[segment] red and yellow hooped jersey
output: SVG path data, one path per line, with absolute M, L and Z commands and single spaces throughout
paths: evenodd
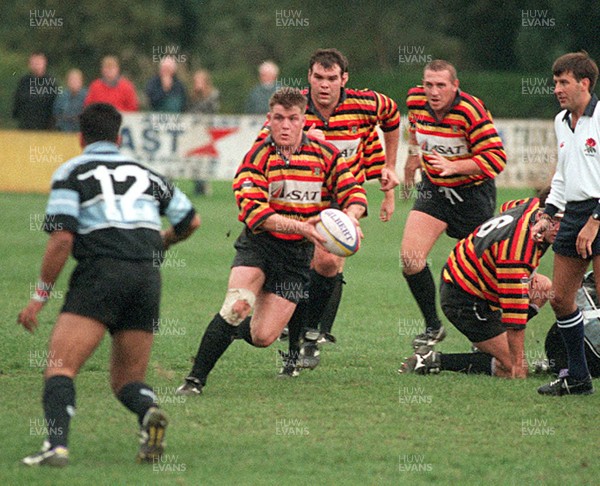
M 479 99 L 466 93 L 459 91 L 453 105 L 441 121 L 437 119 L 427 100 L 424 87 L 418 86 L 409 90 L 407 100 L 409 130 L 415 135 L 421 151 L 421 165 L 428 178 L 436 185 L 449 187 L 477 185 L 488 179 L 492 179 L 505 169 L 506 155 L 502 142 L 494 125 L 491 115 Z M 433 150 L 449 160 L 472 159 L 482 171 L 480 175 L 462 175 L 442 176 L 429 162 Z

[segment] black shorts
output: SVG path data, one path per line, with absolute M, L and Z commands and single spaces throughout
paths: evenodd
M 261 269 L 266 277 L 263 290 L 280 296 L 296 304 L 302 299 L 307 297 L 307 288 L 309 280 L 309 270 L 314 251 L 314 245 L 307 241 L 287 241 L 276 238 L 267 233 L 254 234 L 246 227 L 235 242 L 234 246 L 237 251 L 231 267 L 242 266 L 256 267 Z
M 70 279 L 69 286 L 62 312 L 68 312 L 98 320 L 106 326 L 111 334 L 123 330 L 142 330 L 150 332 L 158 325 L 161 287 L 160 270 L 152 261 L 128 261 L 109 258 L 85 259 L 79 262 Z
M 590 199 L 590 200 L 578 202 L 570 202 L 566 204 L 565 211 L 555 240 L 553 244 L 554 253 L 564 256 L 576 258 L 581 258 L 577 252 L 576 245 L 577 236 L 592 214 L 598 203 L 598 199 Z M 600 231 L 592 245 L 592 256 L 600 255 Z
M 422 212 L 448 224 L 446 232 L 451 238 L 460 239 L 467 237 L 475 228 L 492 217 L 495 211 L 496 203 L 496 188 L 494 180 L 490 179 L 476 186 L 448 188 L 435 185 L 424 175 L 423 180 L 417 185 L 416 200 L 413 210 Z
M 506 331 L 505 327 L 502 322 L 502 314 L 500 310 L 493 310 L 489 305 L 487 301 L 469 294 L 452 284 L 442 281 L 440 291 L 440 295 L 441 307 L 445 315 L 455 327 L 473 343 L 479 343 L 493 338 L 501 334 Z

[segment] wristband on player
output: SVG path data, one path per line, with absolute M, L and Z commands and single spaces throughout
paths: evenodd
M 37 302 L 45 303 L 49 300 L 51 285 L 44 282 L 40 280 L 36 285 L 35 291 L 32 297 L 33 300 Z
M 417 144 L 410 144 L 408 147 L 408 155 L 411 156 L 419 156 L 420 154 L 419 149 L 419 145 Z
M 595 221 L 600 221 L 600 204 L 598 204 L 594 210 L 591 216 L 591 218 Z

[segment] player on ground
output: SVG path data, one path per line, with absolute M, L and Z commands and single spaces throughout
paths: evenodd
M 396 161 L 399 139 L 400 116 L 397 105 L 391 98 L 375 91 L 345 88 L 349 77 L 347 59 L 338 49 L 319 49 L 310 57 L 308 75 L 309 89 L 303 92 L 308 98 L 305 127 L 312 134 L 320 136 L 338 148 L 358 182 L 362 185 L 366 180 L 380 179 L 381 189 L 385 194 L 380 211 L 380 219 L 385 222 L 391 219 L 395 207 L 394 188 L 399 184 L 396 172 Z M 343 275 L 344 259 L 327 252 L 316 246 L 310 276 L 311 285 L 308 294 L 308 300 L 296 310 L 306 315 L 294 320 L 304 327 L 312 328 L 305 333 L 298 329 L 290 329 L 290 354 L 296 353 L 298 337 L 302 334 L 312 348 L 309 353 L 316 353 L 315 338 L 320 343 L 334 343 L 335 339 L 331 331 L 341 300 L 344 281 Z M 378 133 L 377 126 L 382 130 L 385 146 L 385 153 Z M 268 130 L 262 130 L 261 137 L 268 135 Z
M 535 231 L 542 239 L 548 230 L 551 218 L 560 210 L 564 210 L 563 222 L 553 247 L 555 253 L 553 281 L 554 295 L 551 302 L 568 355 L 568 374 L 562 375 L 556 380 L 538 389 L 539 394 L 559 396 L 570 394 L 592 394 L 594 389 L 585 357 L 584 342 L 584 317 L 576 302 L 576 295 L 591 259 L 595 275 L 600 275 L 600 153 L 598 146 L 600 139 L 600 108 L 597 96 L 592 93 L 599 74 L 597 65 L 585 51 L 562 55 L 553 64 L 554 92 L 563 110 L 555 117 L 555 130 L 558 143 L 558 161 L 543 219 L 535 226 Z M 600 290 L 600 278 L 595 285 Z
M 535 273 L 542 256 L 554 239 L 558 230 L 560 219 L 553 219 L 551 227 L 540 242 L 535 242 L 532 237 L 532 228 L 542 215 L 539 198 L 532 198 L 505 203 L 500 214 L 484 223 L 466 238 L 458 242 L 447 261 L 442 273 L 441 294 L 441 305 L 445 315 L 480 351 L 476 353 L 444 354 L 433 350 L 433 346 L 423 345 L 402 365 L 400 372 L 413 372 L 421 374 L 436 373 L 442 370 L 481 373 L 509 378 L 525 378 L 527 374 L 527 363 L 524 352 L 525 326 L 528 320 L 535 316 L 550 296 L 551 282 L 547 277 Z
M 366 209 L 367 202 L 364 189 L 360 186 L 333 145 L 308 136 L 303 131 L 307 100 L 298 89 L 282 88 L 271 97 L 268 118 L 272 131 L 267 138 L 257 141 L 246 155 L 235 176 L 233 187 L 239 209 L 238 219 L 246 225 L 235 243 L 236 253 L 231 269 L 226 297 L 220 310 L 209 324 L 202 338 L 191 373 L 176 393 L 183 395 L 199 395 L 206 383 L 208 374 L 235 338 L 242 338 L 255 347 L 266 347 L 276 340 L 294 312 L 297 304 L 304 294 L 315 244 L 319 246 L 324 240 L 315 228 L 319 212 L 336 202 L 356 223 Z
M 118 146 L 122 116 L 109 104 L 92 104 L 85 109 L 80 118 L 83 154 L 68 161 L 54 173 L 43 229 L 50 233 L 35 294 L 18 316 L 18 322 L 32 333 L 38 325 L 37 316 L 47 300 L 71 251 L 78 264 L 70 280 L 68 293 L 53 330 L 48 353 L 52 358 L 45 370 L 43 404 L 49 434 L 40 452 L 24 458 L 22 462 L 29 466 L 44 465 L 62 467 L 68 464 L 67 444 L 70 419 L 75 410 L 74 377 L 100 343 L 107 329 L 113 337 L 110 372 L 112 390 L 123 405 L 137 415 L 140 425 L 141 445 L 137 458 L 138 462 L 150 462 L 159 458 L 163 450 L 163 438 L 167 420 L 150 386 L 144 383 L 153 337 L 153 329 L 159 318 L 160 283 L 159 262 L 162 251 L 189 236 L 201 224 L 188 198 L 163 178 L 134 160 L 119 153 Z M 160 215 L 166 215 L 172 226 L 162 233 Z
M 460 90 L 455 67 L 444 60 L 434 60 L 424 67 L 423 85 L 409 90 L 407 101 L 409 124 L 409 150 L 405 168 L 405 185 L 414 184 L 416 170 L 421 167 L 423 178 L 417 186 L 415 203 L 406 221 L 401 247 L 403 274 L 425 320 L 425 333 L 417 336 L 412 346 L 432 345 L 446 337 L 436 309 L 436 289 L 427 258 L 433 246 L 444 231 L 452 238 L 461 239 L 466 237 L 478 226 L 494 215 L 496 200 L 496 191 L 494 179 L 505 167 L 506 155 L 500 138 L 494 126 L 491 115 L 479 99 Z

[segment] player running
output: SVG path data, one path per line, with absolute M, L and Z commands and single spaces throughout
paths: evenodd
M 453 65 L 443 60 L 434 60 L 424 67 L 423 85 L 409 90 L 407 101 L 409 124 L 409 149 L 405 169 L 405 184 L 411 186 L 414 182 L 416 169 L 421 168 L 423 176 L 417 187 L 415 203 L 406 221 L 401 246 L 403 274 L 425 320 L 425 333 L 417 336 L 413 342 L 414 347 L 436 344 L 446 336 L 436 310 L 436 288 L 427 258 L 433 246 L 444 231 L 452 238 L 461 239 L 466 237 L 478 226 L 494 215 L 496 203 L 496 191 L 494 179 L 505 167 L 506 155 L 500 138 L 493 123 L 491 115 L 479 99 L 460 90 L 456 71 Z
M 257 347 L 266 347 L 276 340 L 294 312 L 297 304 L 303 296 L 308 282 L 309 268 L 315 247 L 324 241 L 315 227 L 320 211 L 336 203 L 358 224 L 358 220 L 366 210 L 367 203 L 364 189 L 358 184 L 334 145 L 307 136 L 303 131 L 307 100 L 298 89 L 282 88 L 271 97 L 268 118 L 271 128 L 270 136 L 255 142 L 238 169 L 233 184 L 234 191 L 239 210 L 238 219 L 246 225 L 235 243 L 236 252 L 230 273 L 227 292 L 223 305 L 205 330 L 190 374 L 176 394 L 193 396 L 201 394 L 209 373 L 235 338 L 240 338 Z
M 48 434 L 41 451 L 24 458 L 22 462 L 30 466 L 43 465 L 61 467 L 68 465 L 68 436 L 70 420 L 75 411 L 75 379 L 81 367 L 92 354 L 108 330 L 112 338 L 110 375 L 111 387 L 116 397 L 139 418 L 141 441 L 137 462 L 151 462 L 159 459 L 163 451 L 163 440 L 167 419 L 151 387 L 144 382 L 156 324 L 159 320 L 160 283 L 159 258 L 169 246 L 185 239 L 195 231 L 200 221 L 187 197 L 162 177 L 136 161 L 118 153 L 119 133 L 122 115 L 109 104 L 91 104 L 82 112 L 80 141 L 84 153 L 60 166 L 54 174 L 43 228 L 50 233 L 35 293 L 29 303 L 19 314 L 18 321 L 32 334 L 38 325 L 37 316 L 47 300 L 71 252 L 78 263 L 71 277 L 66 298 L 53 330 L 48 353 L 52 358 L 45 369 L 43 403 Z M 165 215 L 173 226 L 161 233 L 161 215 Z
M 337 49 L 319 49 L 310 57 L 308 75 L 309 88 L 303 92 L 308 98 L 304 129 L 313 135 L 320 136 L 337 147 L 358 182 L 362 185 L 366 180 L 379 179 L 385 195 L 380 211 L 380 219 L 385 222 L 390 220 L 395 208 L 394 189 L 399 183 L 396 173 L 396 162 L 399 139 L 400 116 L 396 102 L 385 95 L 372 90 L 345 88 L 349 78 L 347 58 Z M 316 246 L 310 273 L 310 286 L 307 301 L 301 302 L 296 312 L 304 314 L 294 322 L 301 322 L 305 332 L 300 329 L 290 328 L 290 356 L 298 353 L 298 340 L 302 334 L 304 343 L 302 352 L 313 359 L 313 367 L 318 363 L 316 343 L 332 343 L 336 341 L 331 331 L 341 300 L 344 281 L 343 270 L 345 259 L 332 254 Z M 377 127 L 381 128 L 385 145 L 385 153 L 381 142 Z M 268 136 L 268 129 L 264 129 L 258 138 Z

